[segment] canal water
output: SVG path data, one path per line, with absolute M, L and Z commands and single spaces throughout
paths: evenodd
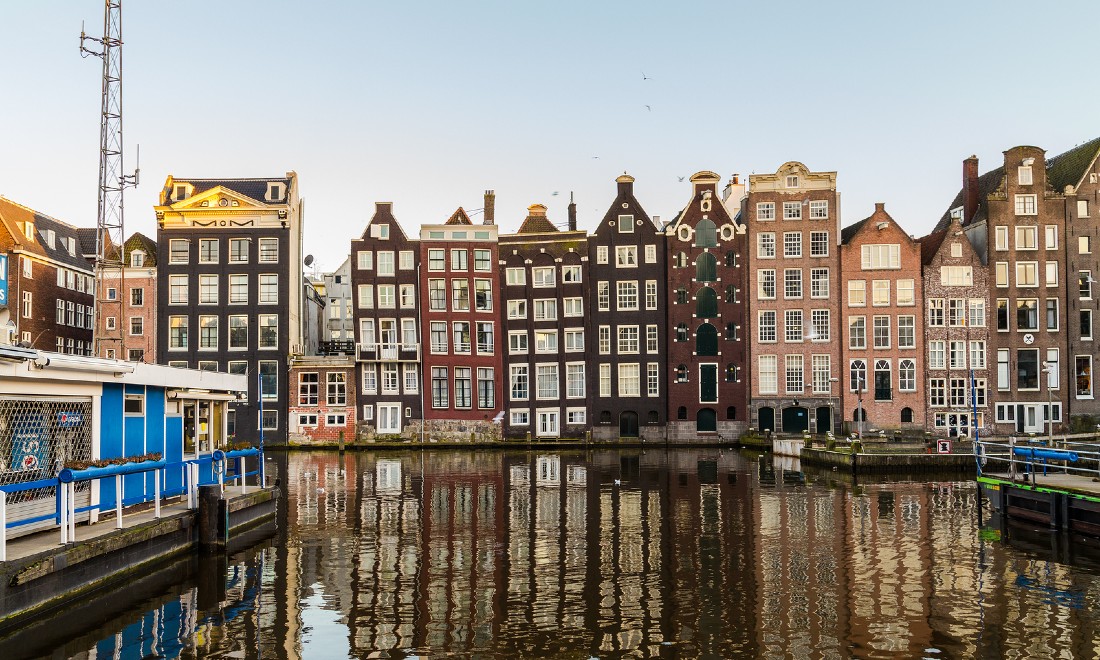
M 846 658 L 1097 657 L 1100 640 L 1100 552 L 1095 544 L 1009 528 L 980 517 L 973 482 L 861 479 L 835 472 L 816 472 L 768 455 L 713 450 L 565 452 L 439 451 L 276 454 L 270 461 L 285 489 L 277 530 L 234 555 L 176 562 L 141 583 L 117 589 L 103 606 L 67 613 L 64 624 L 40 626 L 16 647 L 0 645 L 0 656 L 41 655 L 84 658 L 411 658 L 466 657 L 489 658 Z

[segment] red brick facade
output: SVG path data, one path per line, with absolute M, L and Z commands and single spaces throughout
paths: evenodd
M 288 429 L 291 441 L 304 442 L 337 442 L 342 438 L 350 444 L 356 439 L 357 413 L 355 402 L 357 389 L 356 367 L 352 357 L 332 357 L 305 356 L 292 359 L 290 368 L 289 417 Z

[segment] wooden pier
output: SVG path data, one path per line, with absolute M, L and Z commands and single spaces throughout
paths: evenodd
M 1052 472 L 1045 474 L 1034 472 L 1029 475 L 1017 475 L 1015 481 L 1009 473 L 985 473 L 977 478 L 983 496 L 989 500 L 994 510 L 1009 520 L 1041 525 L 1056 530 L 1072 532 L 1093 536 L 1100 536 L 1100 479 L 1083 474 Z

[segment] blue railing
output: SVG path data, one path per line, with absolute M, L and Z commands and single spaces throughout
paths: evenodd
M 0 561 L 6 561 L 7 530 L 36 523 L 48 522 L 61 527 L 61 544 L 75 541 L 75 515 L 97 510 L 104 511 L 114 508 L 116 515 L 116 527 L 122 529 L 123 508 L 152 501 L 154 505 L 154 518 L 161 518 L 161 500 L 167 497 L 186 496 L 188 509 L 196 508 L 198 486 L 217 485 L 224 489 L 226 482 L 239 484 L 243 492 L 247 492 L 247 478 L 254 477 L 261 486 L 265 480 L 263 454 L 259 448 L 227 451 L 218 450 L 208 455 L 176 462 L 148 461 L 75 470 L 67 468 L 60 471 L 57 477 L 0 486 Z M 8 500 L 10 495 L 36 490 L 55 487 L 53 511 L 41 515 L 24 517 L 12 521 L 8 520 Z M 104 479 L 115 479 L 113 500 L 103 500 L 102 491 L 100 501 L 81 507 L 75 506 L 77 483 L 98 481 Z M 155 476 L 152 492 L 143 484 L 139 495 L 126 497 L 123 481 L 124 476 L 151 473 Z M 180 486 L 165 487 L 166 477 L 174 472 L 180 475 Z M 246 470 L 246 458 L 255 457 L 257 461 L 256 470 Z M 227 468 L 232 461 L 234 472 L 227 476 Z M 205 475 L 210 475 L 208 479 L 201 479 Z

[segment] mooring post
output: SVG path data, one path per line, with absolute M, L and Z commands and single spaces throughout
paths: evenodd
M 221 519 L 222 511 L 227 510 L 220 506 L 222 499 L 220 488 L 216 485 L 200 486 L 198 492 L 198 512 L 197 519 L 199 530 L 199 540 L 201 545 L 206 546 L 224 545 L 222 529 L 226 526 Z
M 122 475 L 115 475 L 116 495 L 116 529 L 123 529 L 122 515 L 123 501 L 123 480 Z
M 162 487 L 161 470 L 159 469 L 154 470 L 154 511 L 155 509 L 154 517 L 157 519 L 161 518 L 161 499 Z
M 67 515 L 67 488 L 59 482 L 58 486 L 59 494 L 59 521 L 61 535 L 60 538 L 60 544 L 65 545 L 68 540 L 67 536 L 68 532 Z
M 345 431 L 341 430 L 339 433 L 338 448 L 340 452 L 345 452 Z

